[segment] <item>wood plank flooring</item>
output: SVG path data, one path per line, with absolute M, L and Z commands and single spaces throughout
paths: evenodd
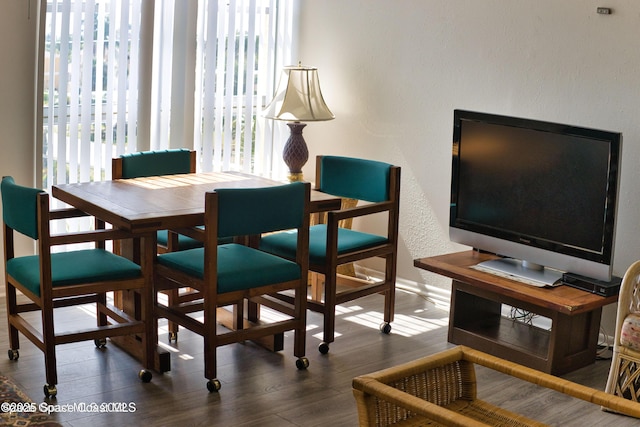
M 172 353 L 172 371 L 162 375 L 155 373 L 151 383 L 142 383 L 137 377 L 140 364 L 112 344 L 100 351 L 90 341 L 58 347 L 59 382 L 57 399 L 46 402 L 60 405 L 123 402 L 136 408 L 132 413 L 95 413 L 75 411 L 55 414 L 54 418 L 65 426 L 114 426 L 118 425 L 179 426 L 355 426 L 358 421 L 355 403 L 351 390 L 351 378 L 452 347 L 446 340 L 447 314 L 422 297 L 398 290 L 395 321 L 390 336 L 377 331 L 382 318 L 382 297 L 374 295 L 341 307 L 337 325 L 339 335 L 326 356 L 316 350 L 321 338 L 321 318 L 314 313 L 308 313 L 307 356 L 311 363 L 308 371 L 297 371 L 292 350 L 293 334 L 286 334 L 284 352 L 271 353 L 251 343 L 229 345 L 218 350 L 218 374 L 223 386 L 219 393 L 208 393 L 203 375 L 202 338 L 181 329 L 178 344 L 167 345 L 166 327 L 161 325 L 160 339 Z M 603 412 L 599 407 L 521 382 L 479 367 L 477 372 L 480 398 L 552 425 L 563 426 L 627 426 L 640 425 L 638 420 Z M 14 379 L 36 403 L 43 402 L 44 364 L 42 353 L 21 336 L 20 360 L 11 362 L 6 355 L 8 345 L 4 296 L 0 298 L 0 373 Z M 604 389 L 610 361 L 602 360 L 564 377 L 598 389 Z M 88 312 L 77 309 L 69 309 L 55 321 L 60 325 L 94 321 Z

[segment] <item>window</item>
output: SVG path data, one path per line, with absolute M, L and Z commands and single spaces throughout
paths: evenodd
M 42 159 L 43 163 L 43 188 L 50 188 L 52 184 L 110 179 L 111 158 L 127 152 L 178 147 L 195 148 L 199 154 L 199 171 L 231 169 L 260 174 L 278 173 L 282 168 L 279 153 L 282 147 L 273 145 L 274 125 L 259 114 L 273 94 L 276 76 L 282 66 L 290 64 L 293 0 L 48 0 L 46 4 L 44 50 Z M 276 140 L 285 139 L 278 133 Z

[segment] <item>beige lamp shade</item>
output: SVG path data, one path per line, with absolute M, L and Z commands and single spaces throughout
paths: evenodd
M 274 98 L 264 111 L 264 117 L 271 119 L 288 121 L 287 125 L 290 129 L 290 136 L 283 149 L 282 157 L 289 170 L 289 181 L 303 181 L 302 168 L 308 160 L 308 150 L 302 132 L 306 124 L 300 122 L 315 121 L 324 121 L 334 119 L 334 115 L 325 104 L 320 88 L 317 69 L 314 67 L 299 66 L 288 66 L 283 69 Z
M 288 121 L 324 121 L 334 119 L 334 115 L 325 104 L 321 91 L 318 77 L 317 68 L 298 65 L 284 67 L 282 71 L 275 96 L 264 112 L 265 118 Z

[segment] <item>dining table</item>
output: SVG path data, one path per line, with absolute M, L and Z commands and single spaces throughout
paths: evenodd
M 153 231 L 183 228 L 204 225 L 204 201 L 206 192 L 222 188 L 257 188 L 284 184 L 284 182 L 241 172 L 202 172 L 196 173 L 156 176 L 53 185 L 51 193 L 53 197 L 117 228 L 126 230 L 141 236 L 141 240 L 155 238 Z M 310 212 L 314 214 L 340 209 L 342 200 L 338 197 L 312 189 L 310 199 Z M 140 305 L 135 294 L 123 293 L 114 296 L 114 304 L 124 311 L 140 318 Z M 141 337 L 130 337 L 112 337 L 113 342 L 135 357 L 142 358 Z M 170 353 L 157 345 L 154 368 L 158 372 L 170 371 Z M 123 251 L 123 255 L 134 258 L 135 250 L 131 242 Z M 281 349 L 282 337 L 276 339 L 281 344 L 271 344 L 272 351 Z

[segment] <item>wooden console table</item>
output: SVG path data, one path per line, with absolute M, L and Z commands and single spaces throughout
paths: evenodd
M 465 345 L 508 360 L 551 374 L 560 375 L 595 362 L 602 307 L 617 301 L 617 296 L 603 297 L 564 285 L 553 288 L 539 288 L 470 268 L 481 262 L 497 257 L 473 251 L 450 254 L 414 260 L 415 266 L 453 279 L 448 334 L 448 342 Z M 551 331 L 502 316 L 502 303 L 551 319 Z

